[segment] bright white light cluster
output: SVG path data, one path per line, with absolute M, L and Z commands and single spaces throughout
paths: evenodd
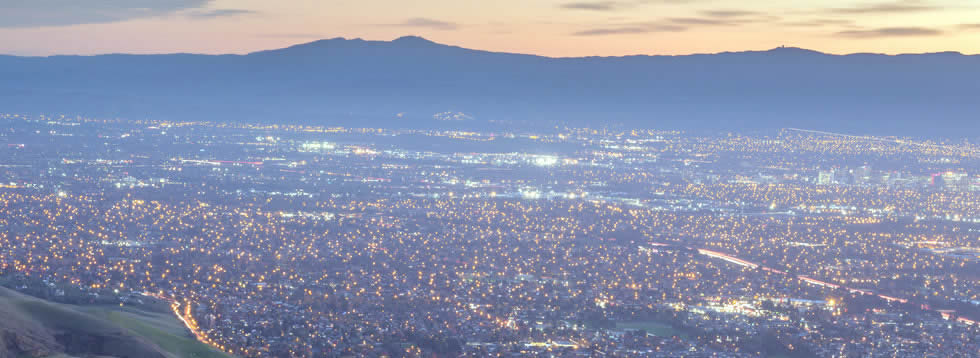
M 551 155 L 538 155 L 533 160 L 534 165 L 545 167 L 557 165 L 558 163 L 558 157 Z

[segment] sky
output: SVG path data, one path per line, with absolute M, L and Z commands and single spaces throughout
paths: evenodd
M 669 55 L 769 49 L 780 46 L 792 46 L 839 54 L 860 52 L 909 53 L 952 51 L 980 55 L 980 0 L 409 0 L 0 0 L 0 53 L 18 55 L 133 53 L 245 53 L 335 37 L 387 40 L 413 34 L 441 43 L 483 50 L 534 54 L 555 57 L 648 54 Z

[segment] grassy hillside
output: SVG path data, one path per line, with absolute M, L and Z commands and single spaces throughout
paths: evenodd
M 99 317 L 123 327 L 152 342 L 167 352 L 181 358 L 229 358 L 229 356 L 199 341 L 188 335 L 184 326 L 170 314 L 155 313 L 142 311 L 115 306 L 105 307 L 88 307 L 84 309 L 94 316 Z
M 228 358 L 228 356 L 191 338 L 175 318 L 166 314 L 146 312 L 114 306 L 74 306 L 52 303 L 18 293 L 4 288 L 0 289 L 0 324 L 0 357 L 33 357 L 98 356 L 146 358 Z

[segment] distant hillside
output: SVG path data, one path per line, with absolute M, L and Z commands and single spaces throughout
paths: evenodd
M 556 58 L 479 51 L 438 44 L 416 37 L 405 37 L 390 42 L 334 39 L 243 55 L 151 55 L 59 56 L 40 58 L 0 56 L 0 112 L 76 114 L 133 118 L 212 120 L 337 125 L 420 127 L 482 127 L 492 120 L 510 120 L 544 124 L 560 121 L 596 126 L 618 123 L 634 127 L 689 129 L 754 129 L 792 127 L 877 134 L 940 134 L 962 136 L 980 136 L 980 126 L 975 125 L 976 113 L 980 113 L 980 56 L 945 53 L 888 56 L 872 54 L 832 55 L 796 48 L 684 56 L 652 56 Z M 461 113 L 448 119 L 442 113 Z
M 180 327 L 174 318 L 149 313 L 93 307 L 80 307 L 56 304 L 31 297 L 0 287 L 0 358 L 17 357 L 52 357 L 93 356 L 127 358 L 182 358 L 187 357 L 216 358 L 228 357 L 179 332 Z

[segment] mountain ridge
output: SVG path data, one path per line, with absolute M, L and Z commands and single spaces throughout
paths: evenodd
M 834 55 L 790 46 L 767 50 L 672 56 L 653 55 L 563 58 L 483 51 L 439 44 L 413 35 L 390 41 L 334 38 L 241 55 L 198 55 L 192 54 L 25 57 L 0 57 L 0 112 L 60 114 L 167 120 L 208 120 L 306 124 L 413 127 L 474 127 L 501 121 L 547 125 L 562 122 L 574 125 L 617 125 L 690 130 L 705 129 L 745 130 L 798 127 L 869 134 L 934 134 L 979 135 L 980 129 L 969 125 L 980 110 L 980 56 L 949 52 L 898 55 L 866 54 Z M 433 121 L 433 113 L 462 112 L 475 119 L 449 124 Z
M 776 53 L 792 51 L 817 55 L 836 56 L 844 57 L 869 55 L 887 57 L 945 55 L 953 55 L 967 57 L 980 57 L 980 54 L 967 54 L 957 51 L 921 52 L 913 53 L 896 53 L 892 54 L 871 52 L 837 53 L 838 54 L 794 46 L 780 46 L 762 50 L 723 51 L 717 52 L 678 54 L 651 54 L 605 55 L 573 56 L 549 56 L 537 54 L 477 49 L 440 43 L 417 35 L 405 35 L 389 41 L 381 40 L 368 40 L 358 37 L 352 38 L 340 37 L 326 38 L 290 45 L 286 47 L 258 50 L 240 54 L 228 53 L 217 54 L 184 52 L 135 54 L 118 52 L 82 55 L 78 54 L 58 54 L 35 56 L 26 56 L 0 53 L 0 57 L 29 58 L 74 57 L 127 56 L 207 56 L 216 57 L 227 56 L 238 57 L 292 49 L 300 47 L 342 43 L 375 45 L 384 44 L 404 44 L 433 46 L 451 48 L 486 53 L 518 55 L 551 59 L 619 58 L 630 57 L 681 57 L 738 54 Z

